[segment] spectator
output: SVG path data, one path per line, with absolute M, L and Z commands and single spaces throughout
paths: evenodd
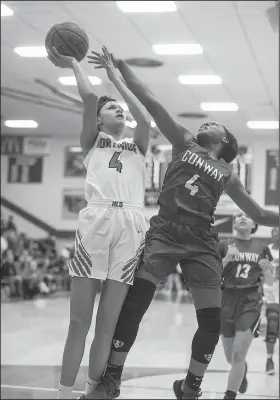
M 15 287 L 15 278 L 17 274 L 15 266 L 14 254 L 13 253 L 10 249 L 7 249 L 3 254 L 3 261 L 2 263 L 0 273 L 1 271 L 1 288 L 3 291 L 4 296 L 7 300 L 10 296 L 16 292 Z
M 4 253 L 8 248 L 8 243 L 7 239 L 3 236 L 1 234 L 1 257 L 2 257 Z
M 17 232 L 17 229 L 13 219 L 13 217 L 14 216 L 10 215 L 7 222 L 7 230 L 11 230 Z
M 22 267 L 23 289 L 23 298 L 26 299 L 33 299 L 35 295 L 39 293 L 40 292 L 39 287 L 39 276 L 37 268 L 37 262 L 31 258 L 28 253 L 27 254 L 25 249 L 25 253 L 21 259 Z
M 66 290 L 70 290 L 71 283 L 71 279 L 68 273 L 68 261 L 73 255 L 74 249 L 65 247 L 59 255 L 56 248 L 56 238 L 51 235 L 44 239 L 35 240 L 28 238 L 26 234 L 22 232 L 18 233 L 12 215 L 7 222 L 1 217 L 1 282 L 2 294 L 7 298 L 12 294 L 16 294 L 27 299 L 33 298 L 37 294 L 41 294 L 45 295 L 53 292 L 59 289 Z

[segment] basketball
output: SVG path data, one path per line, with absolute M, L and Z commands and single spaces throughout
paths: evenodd
M 87 33 L 81 28 L 77 24 L 70 22 L 65 22 L 63 23 L 57 24 L 51 27 L 46 36 L 45 42 L 45 46 L 48 51 L 52 51 L 52 47 L 55 47 L 58 52 L 62 55 L 70 56 L 74 57 L 79 62 L 84 59 L 88 51 L 89 47 L 89 39 Z

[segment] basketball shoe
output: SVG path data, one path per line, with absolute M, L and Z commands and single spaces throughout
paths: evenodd
M 195 400 L 199 398 L 202 394 L 201 390 L 199 387 L 197 390 L 193 390 L 190 388 L 186 387 L 186 386 L 184 383 L 185 380 L 176 380 L 173 384 L 173 390 L 175 395 L 178 400 L 185 399 Z

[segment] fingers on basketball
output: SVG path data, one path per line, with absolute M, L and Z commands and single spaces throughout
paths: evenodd
M 61 55 L 73 57 L 79 62 L 83 60 L 87 53 L 89 45 L 89 39 L 87 33 L 80 27 L 77 24 L 69 22 L 65 22 L 63 23 L 57 24 L 51 27 L 46 36 L 45 43 L 45 47 L 51 52 L 53 52 L 53 46 L 57 51 L 60 56 Z

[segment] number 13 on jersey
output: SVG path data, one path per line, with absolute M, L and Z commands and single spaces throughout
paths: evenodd
M 200 175 L 196 174 L 185 183 L 185 187 L 190 190 L 190 195 L 193 196 L 199 191 L 199 187 L 198 185 L 194 185 L 194 182 L 197 181 L 198 178 L 200 178 Z

